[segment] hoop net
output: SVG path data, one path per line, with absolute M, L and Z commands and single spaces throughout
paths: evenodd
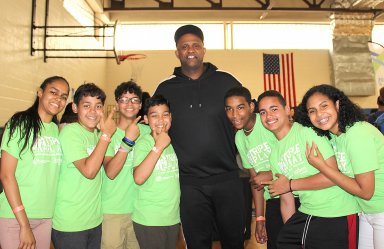
M 124 55 L 118 55 L 118 57 L 119 61 L 132 60 L 138 60 L 147 58 L 148 57 L 144 54 L 126 54 Z
M 129 61 L 131 68 L 131 74 L 130 79 L 135 82 L 140 84 L 140 78 L 143 67 L 145 63 L 145 59 L 148 57 L 144 54 L 134 53 L 130 54 L 124 54 L 118 55 L 118 59 L 120 62 L 125 60 Z

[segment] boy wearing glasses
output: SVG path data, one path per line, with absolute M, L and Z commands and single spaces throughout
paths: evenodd
M 133 228 L 131 217 L 133 209 L 133 203 L 135 199 L 137 190 L 132 176 L 133 156 L 133 149 L 136 140 L 144 134 L 150 133 L 149 126 L 142 124 L 138 124 L 139 118 L 137 115 L 142 105 L 141 101 L 142 91 L 140 87 L 134 82 L 130 81 L 121 83 L 115 90 L 115 97 L 120 115 L 117 129 L 111 139 L 111 142 L 107 150 L 104 161 L 104 169 L 102 191 L 102 206 L 103 210 L 102 237 L 102 243 L 101 248 L 106 249 L 140 249 Z

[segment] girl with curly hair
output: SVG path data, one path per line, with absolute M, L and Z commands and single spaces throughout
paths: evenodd
M 49 249 L 51 238 L 51 220 L 53 212 L 62 153 L 58 138 L 59 134 L 56 115 L 62 111 L 65 106 L 69 92 L 69 84 L 64 78 L 56 76 L 45 79 L 38 89 L 35 101 L 28 109 L 14 114 L 7 123 L 1 146 L 1 168 L 0 179 L 4 188 L 4 192 L 0 194 L 0 244 L 1 248 L 40 249 Z
M 327 166 L 324 161 L 320 152 L 315 144 L 307 145 L 307 157 L 309 162 L 322 173 L 339 186 L 356 197 L 362 211 L 359 220 L 359 249 L 377 248 L 381 248 L 384 243 L 384 137 L 376 128 L 367 122 L 359 107 L 355 104 L 340 90 L 330 85 L 317 85 L 308 90 L 295 113 L 295 120 L 305 126 L 311 127 L 320 135 L 328 137 L 334 149 L 338 165 L 338 170 Z

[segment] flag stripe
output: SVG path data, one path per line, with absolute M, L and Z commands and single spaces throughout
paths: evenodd
M 289 55 L 288 54 L 284 55 L 286 56 L 286 64 L 287 78 L 288 94 L 288 102 L 290 107 L 292 106 L 291 97 L 291 85 L 290 72 L 290 68 Z
M 285 100 L 287 97 L 286 81 L 285 67 L 284 66 L 285 62 L 284 55 L 282 55 L 282 73 L 284 81 L 283 80 L 284 89 L 283 96 Z
M 267 75 L 265 74 L 263 74 L 264 84 L 264 91 L 266 91 L 266 86 L 267 82 L 266 81 Z
M 276 89 L 276 76 L 278 75 L 274 74 L 273 77 L 273 89 Z
M 271 89 L 271 76 L 274 76 L 270 74 L 268 76 L 268 84 L 269 88 L 267 89 Z
M 293 101 L 293 105 L 296 106 L 296 92 L 295 85 L 294 74 L 293 53 L 290 54 L 291 60 L 291 71 L 292 81 L 292 85 Z

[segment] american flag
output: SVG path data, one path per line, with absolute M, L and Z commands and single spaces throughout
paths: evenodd
M 275 90 L 281 93 L 291 108 L 292 107 L 296 107 L 296 95 L 294 75 L 293 57 L 293 53 L 289 53 L 285 54 L 263 54 L 264 80 L 264 91 L 271 90 Z

